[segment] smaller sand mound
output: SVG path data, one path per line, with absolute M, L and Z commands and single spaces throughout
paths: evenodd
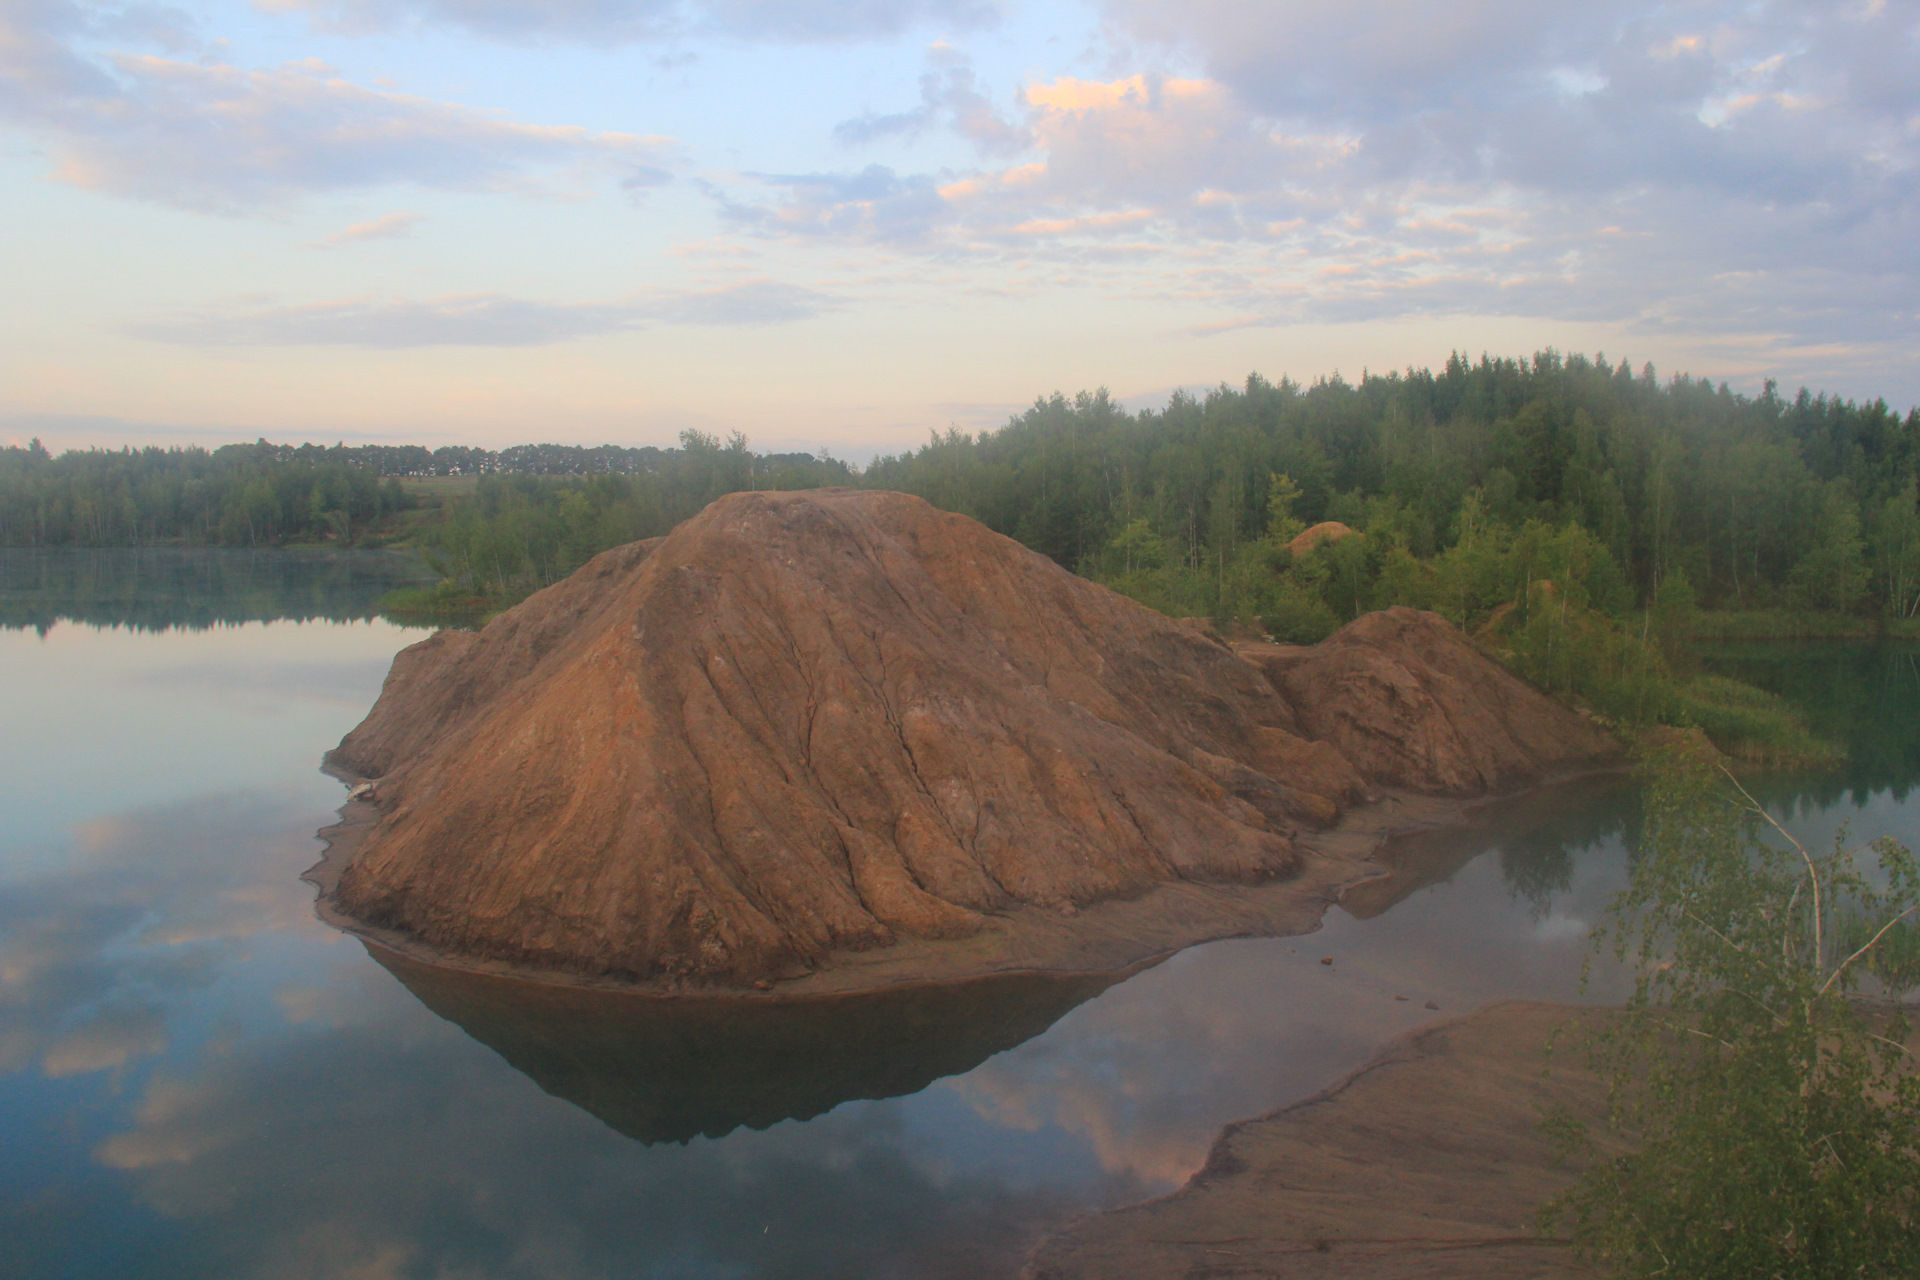
M 1371 783 L 1439 795 L 1469 796 L 1526 786 L 1569 764 L 1603 758 L 1618 752 L 1617 744 L 1597 726 L 1506 671 L 1436 613 L 1397 607 L 1363 616 L 1313 647 L 1242 644 L 1239 654 L 1262 668 L 1294 711 L 1307 737 L 1332 745 Z
M 1324 543 L 1337 543 L 1351 536 L 1359 536 L 1357 531 L 1339 521 L 1324 521 L 1309 527 L 1290 541 L 1286 546 L 1295 557 L 1304 556 Z

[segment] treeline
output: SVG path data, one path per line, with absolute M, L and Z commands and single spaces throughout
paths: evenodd
M 911 491 L 972 516 L 1156 609 L 1309 644 L 1365 611 L 1402 604 L 1441 612 L 1538 684 L 1620 725 L 1670 724 L 1703 728 L 1723 749 L 1747 758 L 1812 764 L 1840 755 L 1775 696 L 1701 671 L 1691 650 L 1702 604 L 1758 623 L 1755 633 L 1803 628 L 1808 612 L 1880 618 L 1905 631 L 1920 611 L 1920 410 L 1901 418 L 1879 400 L 1864 405 L 1805 393 L 1786 401 L 1771 384 L 1752 399 L 1683 375 L 1662 384 L 1651 370 L 1544 352 L 1527 361 L 1451 359 L 1443 370 L 1273 385 L 1257 377 L 1199 399 L 1178 395 L 1163 412 L 1126 414 L 1101 393 L 1042 400 L 1002 430 L 974 437 L 953 431 L 910 454 L 877 460 L 862 483 Z
M 419 504 L 400 478 L 478 477 L 485 482 L 513 477 L 573 478 L 626 477 L 635 483 L 595 502 L 635 509 L 636 527 L 651 527 L 652 509 L 685 511 L 684 492 L 711 494 L 712 455 L 730 457 L 723 472 L 740 487 L 777 487 L 798 474 L 845 474 L 845 469 L 804 454 L 756 455 L 702 433 L 688 432 L 679 449 L 524 445 L 497 451 L 468 447 L 278 445 L 263 441 L 214 449 L 172 448 L 70 451 L 54 457 L 39 442 L 0 449 L 0 546 L 137 546 L 166 544 L 260 547 L 303 541 L 376 546 L 401 530 L 401 517 Z M 487 513 L 516 508 L 514 503 L 483 495 Z M 616 519 L 602 522 L 609 530 L 633 524 Z M 533 503 L 554 506 L 558 491 Z
M 1260 612 L 1255 583 L 1232 572 L 1248 548 L 1270 540 L 1276 517 L 1306 525 L 1335 520 L 1368 534 L 1327 605 L 1343 617 L 1369 603 L 1395 548 L 1425 562 L 1482 533 L 1497 537 L 1532 526 L 1581 529 L 1620 575 L 1618 606 L 1649 606 L 1667 578 L 1682 575 L 1700 604 L 1730 609 L 1799 607 L 1912 615 L 1920 608 L 1920 504 L 1915 501 L 1920 409 L 1901 417 L 1880 400 L 1863 404 L 1804 392 L 1786 400 L 1770 384 L 1755 398 L 1682 375 L 1661 383 L 1652 371 L 1546 351 L 1528 360 L 1450 359 L 1444 368 L 1301 384 L 1250 377 L 1243 388 L 1222 387 L 1203 398 L 1176 396 L 1164 411 L 1128 414 L 1101 393 L 1041 400 L 1002 430 L 971 436 L 953 430 L 911 453 L 875 461 L 862 483 L 919 493 L 942 507 L 967 513 L 1082 572 L 1108 578 L 1163 568 L 1165 602 L 1175 611 L 1214 615 Z
M 272 546 L 291 541 L 357 541 L 413 505 L 401 484 L 343 456 L 355 451 L 311 446 L 289 449 L 267 444 L 225 446 L 216 450 L 177 448 L 69 451 L 54 458 L 36 439 L 29 446 L 0 449 L 0 545 L 19 547 L 88 546 L 137 546 L 170 543 L 248 547 Z
M 728 490 L 846 484 L 901 489 L 977 518 L 1062 563 L 1176 614 L 1270 620 L 1301 635 L 1389 602 L 1426 603 L 1473 630 L 1542 580 L 1611 618 L 1668 606 L 1908 617 L 1920 614 L 1920 414 L 1822 396 L 1741 395 L 1709 382 L 1547 351 L 1525 360 L 1451 358 L 1442 369 L 1300 383 L 1250 377 L 1243 387 L 1175 398 L 1164 410 L 1130 414 L 1101 392 L 1044 399 L 997 431 L 947 434 L 856 473 L 829 458 L 753 454 L 744 438 L 684 433 L 678 449 L 528 445 L 505 450 L 255 445 L 48 454 L 37 445 L 0 450 L 0 544 L 29 546 L 188 543 L 252 546 L 317 539 L 345 542 L 403 528 L 473 594 L 508 596 L 547 582 L 606 545 L 660 533 Z M 477 476 L 431 511 L 408 513 L 415 491 L 397 476 Z M 1286 547 L 1297 531 L 1329 521 L 1361 533 L 1297 555 Z
M 742 490 L 802 489 L 855 483 L 856 475 L 840 461 L 803 454 L 761 455 L 751 452 L 746 436 L 736 432 L 725 444 L 709 434 L 684 431 L 678 450 L 655 450 L 656 466 L 644 472 L 584 475 L 502 474 L 481 476 L 472 494 L 451 501 L 442 520 L 418 527 L 413 541 L 444 579 L 436 589 L 399 592 L 388 601 L 394 609 L 447 615 L 483 611 L 561 579 L 597 552 L 634 540 L 662 535 L 721 495 Z
M 652 446 L 630 447 L 607 445 L 588 447 L 551 444 L 526 444 L 495 451 L 472 447 L 450 446 L 429 450 L 422 446 L 360 446 L 345 451 L 357 465 L 367 466 L 380 475 L 417 478 L 432 477 L 502 475 L 575 476 L 655 474 L 674 469 L 682 450 Z M 814 463 L 813 455 L 800 453 L 752 455 L 750 466 L 757 472 L 772 474 Z M 683 441 L 691 434 L 705 447 L 724 448 L 718 439 L 704 432 L 683 433 Z M 306 447 L 274 446 L 294 461 Z

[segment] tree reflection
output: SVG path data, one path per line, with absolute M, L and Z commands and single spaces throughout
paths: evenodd
M 1757 777 L 1749 787 L 1760 801 L 1784 808 L 1825 809 L 1847 801 L 1859 806 L 1873 792 L 1886 791 L 1902 803 L 1920 777 L 1920 646 L 1899 642 L 1869 643 L 1818 642 L 1756 644 L 1715 648 L 1702 656 L 1709 668 L 1778 694 L 1806 717 L 1815 734 L 1841 743 L 1849 756 L 1842 769 L 1815 773 L 1780 772 Z
M 60 621 L 144 631 L 201 630 L 218 625 L 283 619 L 347 621 L 379 617 L 378 601 L 396 588 L 433 580 L 435 575 L 415 557 L 397 552 L 270 549 L 170 548 L 0 548 L 0 629 L 35 629 L 43 634 Z
M 1545 914 L 1554 896 L 1571 886 L 1575 855 L 1625 834 L 1635 811 L 1633 783 L 1620 773 L 1602 773 L 1576 778 L 1491 803 L 1467 815 L 1458 825 L 1391 839 L 1372 858 L 1389 870 L 1386 875 L 1350 888 L 1340 901 L 1347 914 L 1366 920 L 1382 914 L 1419 889 L 1447 880 L 1475 858 L 1497 847 L 1503 879 L 1512 894 L 1528 901 L 1537 914 Z

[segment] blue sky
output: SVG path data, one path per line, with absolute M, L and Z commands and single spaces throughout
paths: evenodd
M 745 431 L 759 448 L 828 448 L 854 458 L 920 441 L 932 428 L 995 426 L 1038 394 L 1099 386 L 1148 402 L 1174 387 L 1440 363 L 1452 349 L 1522 355 L 1547 344 L 1731 380 L 1919 402 L 1920 2 L 1573 4 L 1557 0 L 1090 0 L 870 0 L 833 6 L 773 0 L 275 0 L 145 6 L 74 0 L 0 0 L 0 443 L 39 434 L 54 446 L 251 439 L 670 443 L 682 428 Z

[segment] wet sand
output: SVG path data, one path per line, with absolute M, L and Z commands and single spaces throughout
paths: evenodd
M 1408 1034 L 1365 1066 L 1313 1098 L 1225 1129 L 1205 1165 L 1178 1193 L 1091 1217 L 1048 1238 L 1035 1250 L 1024 1273 L 1027 1280 L 1196 1280 L 1201 1277 L 1285 1277 L 1289 1280 L 1581 1280 L 1603 1274 L 1574 1261 L 1564 1240 L 1540 1237 L 1532 1222 L 1536 1206 L 1571 1184 L 1572 1172 L 1555 1164 L 1538 1124 L 1542 1108 L 1559 1105 L 1592 1122 L 1603 1118 L 1605 1089 L 1575 1050 L 1561 1050 L 1546 1074 L 1546 1046 L 1553 1031 L 1607 1016 L 1604 1010 L 1557 1004 L 1508 1003 Z

